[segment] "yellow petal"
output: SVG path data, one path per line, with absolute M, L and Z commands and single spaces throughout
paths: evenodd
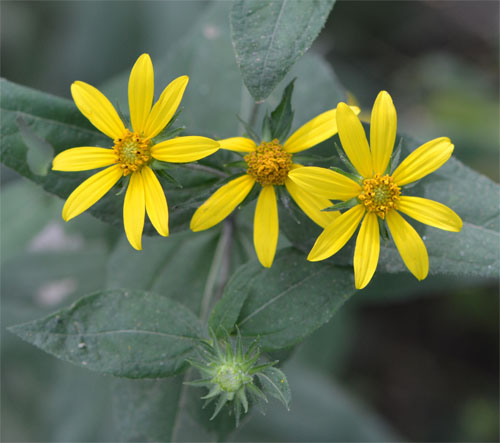
M 363 206 L 357 205 L 344 213 L 325 228 L 321 234 L 317 239 L 307 258 L 309 261 L 318 261 L 323 260 L 333 255 L 337 252 L 344 246 L 354 233 L 365 213 Z
M 184 163 L 198 160 L 214 153 L 219 149 L 219 143 L 209 138 L 197 136 L 188 136 L 184 137 L 179 137 L 169 140 L 164 141 L 152 147 L 151 152 L 152 157 L 161 161 L 176 163 Z
M 448 231 L 459 232 L 462 227 L 462 221 L 458 215 L 452 210 L 446 206 L 438 202 L 423 198 L 410 196 L 401 196 L 398 205 L 398 209 L 402 212 L 408 215 L 418 221 L 431 226 Z
M 218 140 L 221 149 L 229 150 L 237 152 L 251 152 L 255 151 L 256 147 L 256 143 L 252 140 L 244 137 L 233 137 L 225 139 L 221 140 Z
M 299 167 L 291 170 L 288 175 L 289 179 L 291 180 L 303 189 L 316 194 L 320 196 L 334 200 L 348 200 L 360 194 L 361 190 L 361 186 L 349 178 L 339 173 L 325 168 L 315 167 Z
M 181 76 L 171 82 L 165 89 L 156 103 L 153 107 L 148 117 L 144 127 L 144 135 L 149 138 L 153 138 L 161 132 L 169 122 L 175 113 L 180 103 L 189 80 L 188 76 Z
M 294 132 L 286 141 L 283 146 L 286 151 L 290 153 L 296 153 L 310 148 L 322 142 L 337 133 L 336 109 L 332 109 L 321 114 L 314 118 Z M 352 107 L 352 109 L 355 114 L 359 114 L 360 109 L 356 107 Z
M 71 86 L 71 92 L 76 105 L 85 116 L 95 127 L 108 136 L 113 139 L 123 136 L 125 131 L 125 127 L 112 104 L 109 101 L 101 92 L 94 87 L 86 83 L 79 81 L 75 81 Z
M 360 175 L 366 178 L 371 177 L 373 172 L 372 159 L 370 151 L 364 130 L 359 119 L 349 106 L 344 103 L 339 103 L 337 107 L 337 114 L 336 118 L 338 127 L 339 136 L 344 150 L 347 156 Z
M 213 226 L 221 221 L 225 218 L 241 203 L 251 190 L 256 180 L 248 175 L 244 175 L 229 182 L 220 188 L 205 202 L 198 208 L 194 214 L 189 227 L 195 232 L 205 230 Z
M 264 186 L 260 192 L 256 207 L 254 219 L 254 244 L 258 258 L 262 266 L 269 268 L 272 264 L 274 259 L 278 238 L 279 230 L 278 211 L 274 186 Z
M 370 130 L 370 144 L 373 162 L 373 169 L 376 174 L 383 174 L 387 168 L 393 149 L 396 137 L 397 123 L 397 114 L 391 96 L 385 91 L 381 91 L 377 97 L 372 112 Z
M 110 190 L 123 175 L 122 169 L 116 164 L 93 175 L 78 186 L 70 195 L 66 201 L 61 215 L 66 222 L 85 211 L 99 200 L 105 194 Z
M 76 147 L 60 152 L 53 160 L 53 164 L 52 169 L 59 171 L 80 171 L 93 169 L 111 165 L 116 162 L 116 156 L 113 150 L 104 148 L 94 147 Z
M 145 192 L 143 179 L 141 173 L 131 173 L 130 181 L 126 192 L 123 210 L 124 227 L 127 238 L 132 247 L 138 250 L 142 250 L 141 241 L 145 217 Z
M 454 147 L 449 138 L 441 137 L 430 141 L 421 146 L 414 151 L 397 167 L 392 176 L 395 183 L 400 186 L 416 181 L 440 168 L 450 157 L 453 151 Z
M 142 133 L 148 116 L 152 106 L 154 93 L 154 73 L 152 63 L 149 54 L 142 54 L 137 60 L 131 72 L 129 80 L 128 89 L 130 117 L 133 129 L 138 133 Z
M 356 242 L 354 257 L 355 287 L 358 289 L 364 288 L 370 281 L 377 267 L 380 248 L 380 243 L 379 226 L 376 213 L 367 213 L 361 225 L 359 233 Z
M 141 174 L 144 182 L 145 202 L 148 216 L 151 222 L 160 235 L 165 236 L 169 235 L 168 219 L 169 217 L 166 198 L 162 187 L 154 173 L 150 168 L 146 166 L 142 169 Z
M 393 210 L 388 212 L 386 216 L 387 224 L 397 248 L 405 264 L 412 274 L 419 280 L 426 278 L 429 267 L 428 254 L 424 243 L 416 231 L 403 217 Z
M 319 225 L 324 228 L 334 221 L 336 218 L 340 216 L 340 212 L 336 211 L 322 211 L 322 209 L 332 206 L 331 201 L 314 193 L 306 191 L 306 190 L 289 179 L 285 180 L 285 186 L 293 199 L 306 215 Z

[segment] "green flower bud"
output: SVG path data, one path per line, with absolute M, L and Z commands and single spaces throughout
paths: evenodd
M 284 373 L 273 367 L 278 361 L 257 364 L 260 354 L 257 341 L 253 342 L 244 353 L 239 330 L 234 346 L 228 334 L 224 340 L 218 340 L 210 330 L 211 340 L 203 340 L 199 349 L 200 361 L 188 361 L 191 365 L 199 370 L 203 377 L 202 379 L 186 383 L 195 386 L 207 387 L 210 391 L 201 398 L 207 400 L 206 405 L 217 398 L 216 407 L 211 419 L 215 418 L 226 403 L 232 402 L 237 427 L 242 411 L 247 412 L 249 404 L 247 394 L 254 403 L 263 401 L 267 403 L 267 397 L 261 388 L 269 394 L 278 398 L 288 407 L 290 397 L 288 385 Z M 279 382 L 274 383 L 272 379 L 276 377 L 278 373 Z M 260 387 L 255 384 L 258 378 Z

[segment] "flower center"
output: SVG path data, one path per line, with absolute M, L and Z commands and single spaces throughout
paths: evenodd
M 251 377 L 245 375 L 241 369 L 236 365 L 222 365 L 219 369 L 213 381 L 218 384 L 221 389 L 227 392 L 234 392 L 238 390 L 242 385 L 251 381 Z
M 365 208 L 368 212 L 375 212 L 380 218 L 384 219 L 387 213 L 391 209 L 397 209 L 397 203 L 399 199 L 401 189 L 392 181 L 392 177 L 386 175 L 381 177 L 377 174 L 374 178 L 363 180 L 363 191 L 359 194 L 358 199 L 364 204 Z
M 292 165 L 292 154 L 286 152 L 276 139 L 270 142 L 263 142 L 257 147 L 255 151 L 248 154 L 244 158 L 248 166 L 247 173 L 253 177 L 256 181 L 262 185 L 283 185 L 287 177 Z
M 150 140 L 128 130 L 127 130 L 123 137 L 114 140 L 114 144 L 113 148 L 115 152 L 117 162 L 123 170 L 124 176 L 134 172 L 140 171 L 143 166 L 149 163 L 152 159 L 150 150 L 152 144 Z

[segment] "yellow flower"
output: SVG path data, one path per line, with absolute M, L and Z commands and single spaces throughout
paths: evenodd
M 320 210 L 332 205 L 328 199 L 309 192 L 289 179 L 288 175 L 292 170 L 301 169 L 308 170 L 309 168 L 293 162 L 293 154 L 306 150 L 329 138 L 338 131 L 335 118 L 336 110 L 332 109 L 319 115 L 298 129 L 283 143 L 276 139 L 269 142 L 263 142 L 257 146 L 255 142 L 245 137 L 234 137 L 219 141 L 221 149 L 247 153 L 244 157 L 248 167 L 246 174 L 229 182 L 216 191 L 194 214 L 190 224 L 192 231 L 200 231 L 208 229 L 224 219 L 244 200 L 257 182 L 261 186 L 254 217 L 254 244 L 259 261 L 265 267 L 271 267 L 275 254 L 278 240 L 279 226 L 276 196 L 274 187 L 284 185 L 296 204 L 315 222 L 324 228 L 340 214 L 336 212 L 325 212 Z M 355 112 L 359 114 L 359 108 L 354 108 Z
M 141 250 L 141 239 L 146 211 L 153 225 L 160 235 L 168 237 L 168 208 L 163 190 L 150 165 L 153 159 L 175 163 L 191 162 L 207 156 L 218 150 L 220 144 L 208 138 L 193 136 L 173 138 L 156 144 L 151 140 L 162 131 L 172 118 L 179 105 L 188 82 L 188 76 L 182 76 L 169 83 L 153 107 L 154 83 L 154 75 L 152 62 L 148 54 L 142 54 L 135 63 L 130 75 L 128 89 L 130 115 L 132 130 L 127 129 L 113 106 L 103 94 L 91 85 L 80 81 L 73 82 L 71 92 L 76 105 L 94 126 L 114 141 L 113 148 L 91 147 L 78 147 L 66 150 L 57 155 L 53 161 L 53 170 L 62 171 L 80 171 L 107 167 L 86 180 L 75 189 L 68 198 L 63 208 L 62 214 L 63 220 L 68 221 L 85 211 L 100 199 L 118 182 L 121 177 L 131 175 L 125 197 L 123 211 L 124 227 L 129 242 L 137 250 Z
M 415 150 L 390 174 L 388 168 L 396 136 L 397 119 L 395 107 L 389 94 L 383 90 L 378 96 L 372 111 L 370 131 L 370 148 L 362 126 L 358 118 L 346 104 L 340 103 L 337 108 L 337 121 L 339 136 L 346 155 L 361 177 L 358 182 L 331 170 L 323 170 L 323 180 L 318 182 L 313 170 L 298 170 L 290 173 L 291 180 L 309 190 L 329 199 L 346 201 L 357 197 L 357 204 L 334 220 L 317 239 L 308 257 L 310 261 L 323 260 L 338 252 L 352 236 L 361 222 L 361 226 L 356 242 L 354 258 L 355 287 L 361 290 L 369 283 L 377 267 L 380 247 L 379 220 L 385 220 L 404 263 L 417 279 L 421 280 L 427 277 L 429 267 L 427 250 L 422 240 L 415 230 L 398 212 L 399 211 L 425 224 L 445 230 L 457 232 L 461 230 L 462 222 L 459 216 L 443 204 L 423 198 L 401 195 L 402 187 L 416 181 L 440 168 L 450 157 L 454 148 L 449 139 L 444 137 L 431 140 Z

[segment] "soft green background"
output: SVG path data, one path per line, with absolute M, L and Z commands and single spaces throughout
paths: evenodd
M 418 285 L 408 274 L 397 274 L 389 281 L 376 277 L 368 290 L 350 300 L 330 323 L 308 338 L 285 367 L 293 391 L 292 411 L 288 413 L 277 403 L 272 403 L 265 418 L 258 414 L 234 438 L 260 440 L 315 440 L 360 441 L 396 438 L 418 441 L 498 441 L 498 301 L 495 281 L 466 281 L 436 276 Z M 498 23 L 498 5 L 493 2 L 371 2 L 337 3 L 326 27 L 313 48 L 332 62 L 343 84 L 354 94 L 365 110 L 370 108 L 378 89 L 388 89 L 396 100 L 400 129 L 423 140 L 446 134 L 455 142 L 457 158 L 498 181 Z M 110 78 L 127 71 L 141 52 L 150 52 L 155 68 L 167 53 L 183 54 L 179 41 L 197 35 L 210 40 L 219 37 L 219 30 L 206 22 L 190 28 L 210 2 L 2 2 L 2 77 L 68 98 L 70 82 L 79 79 L 114 91 Z M 127 258 L 121 232 L 85 214 L 65 226 L 60 219 L 61 200 L 51 197 L 3 168 L 2 173 L 2 324 L 7 326 L 43 316 L 91 291 L 126 281 L 128 287 L 136 288 L 125 266 L 136 269 L 132 258 Z M 61 362 L 24 343 L 2 329 L 2 441 L 107 441 L 115 439 L 110 393 L 124 391 L 111 388 L 110 379 Z M 197 56 L 197 67 L 210 66 L 207 72 L 220 72 L 224 82 L 237 85 L 240 79 L 224 68 L 233 64 L 230 41 L 220 41 L 221 48 L 227 47 L 228 61 L 206 58 L 201 50 Z M 239 97 L 232 103 L 219 97 L 211 79 L 200 78 L 190 86 L 230 112 L 240 112 Z M 213 136 L 230 136 L 237 130 L 237 121 L 215 116 L 199 130 Z M 156 400 L 159 410 L 166 410 L 160 393 L 168 390 L 168 381 L 151 387 L 152 397 L 127 406 L 138 412 L 142 401 Z M 200 121 L 204 109 L 186 95 L 186 118 Z M 295 126 L 321 110 L 297 109 Z M 168 57 L 168 80 L 184 61 Z M 160 290 L 169 283 L 149 276 L 148 289 Z M 214 238 L 199 238 L 201 248 L 208 248 Z M 158 251 L 162 261 L 170 252 Z M 180 293 L 178 300 L 190 306 Z

